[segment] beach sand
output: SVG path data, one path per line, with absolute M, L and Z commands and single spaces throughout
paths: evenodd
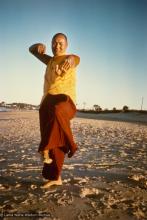
M 143 220 L 147 219 L 147 124 L 125 122 L 119 121 L 119 117 L 114 121 L 108 117 L 104 119 L 100 118 L 97 120 L 85 118 L 82 115 L 72 120 L 71 124 L 74 136 L 79 148 L 74 157 L 70 159 L 66 158 L 62 172 L 63 186 L 53 186 L 48 189 L 41 189 L 40 187 L 45 181 L 42 177 L 41 173 L 42 165 L 39 154 L 37 152 L 40 139 L 38 111 L 18 112 L 0 112 L 0 167 L 1 171 L 0 186 L 0 218 L 5 220 L 10 219 L 40 219 L 47 220 L 51 219 L 58 220 L 84 220 L 88 219 L 93 220 L 135 220 L 139 219 Z

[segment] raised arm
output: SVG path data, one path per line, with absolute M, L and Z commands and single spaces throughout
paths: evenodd
M 38 43 L 36 44 L 35 44 L 29 47 L 29 51 L 37 58 L 45 64 L 47 65 L 50 60 L 52 57 L 46 54 L 45 53 L 46 49 L 45 45 L 41 44 L 42 43 Z

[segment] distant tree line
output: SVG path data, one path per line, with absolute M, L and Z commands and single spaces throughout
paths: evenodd
M 95 104 L 94 106 L 93 104 L 94 111 L 99 112 L 106 111 L 107 112 L 111 110 L 106 109 L 102 110 L 102 109 L 99 105 Z M 126 105 L 124 105 L 121 111 L 126 112 L 130 111 L 129 110 L 129 107 Z M 113 107 L 114 108 L 110 111 L 116 112 L 121 110 L 117 110 L 116 107 Z
M 118 109 L 115 107 L 114 107 L 110 110 L 106 108 L 104 109 L 101 108 L 98 104 L 94 104 L 92 109 L 86 109 L 86 102 L 84 102 L 83 105 L 83 109 L 78 109 L 78 111 L 88 113 L 114 113 L 125 112 L 123 113 L 130 112 L 136 112 L 147 113 L 147 110 L 135 110 L 131 109 L 126 105 L 123 106 L 122 109 Z M 0 107 L 10 108 L 12 109 L 29 110 L 37 110 L 39 109 L 39 105 L 35 105 L 24 103 L 20 103 L 20 102 L 18 103 L 16 102 L 8 104 L 3 101 L 1 102 L 0 103 Z
M 92 113 L 116 113 L 125 112 L 123 113 L 132 112 L 136 112 L 147 113 L 147 111 L 145 110 L 135 110 L 131 109 L 126 105 L 123 106 L 122 109 L 118 109 L 115 107 L 114 107 L 110 110 L 106 108 L 104 109 L 102 109 L 99 105 L 95 104 L 93 105 L 93 109 L 88 109 L 82 108 L 84 109 L 79 109 L 77 110 L 81 112 Z M 84 108 L 85 106 L 85 102 L 83 106 Z

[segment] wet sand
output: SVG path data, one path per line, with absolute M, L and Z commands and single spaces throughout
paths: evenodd
M 41 175 L 42 163 L 37 152 L 38 146 L 40 140 L 38 112 L 34 111 L 30 112 L 0 112 L 0 167 L 1 171 L 0 186 L 0 217 L 3 219 L 29 219 L 80 220 L 84 220 L 88 219 L 93 220 L 135 220 L 139 219 L 143 220 L 147 219 L 147 125 L 140 123 L 133 123 L 127 122 L 117 121 L 102 119 L 98 120 L 83 118 L 75 118 L 71 123 L 73 133 L 79 148 L 74 157 L 70 159 L 66 158 L 62 172 L 63 186 L 53 186 L 48 189 L 41 189 L 40 187 L 44 181 Z

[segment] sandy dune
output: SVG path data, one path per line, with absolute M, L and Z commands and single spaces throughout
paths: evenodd
M 71 123 L 73 132 L 79 149 L 74 157 L 70 159 L 66 158 L 62 173 L 63 185 L 59 187 L 52 187 L 49 189 L 40 189 L 43 181 L 41 174 L 42 163 L 37 151 L 40 138 L 39 129 L 38 112 L 0 112 L 0 167 L 1 171 L 0 186 L 0 216 L 4 219 L 16 219 L 16 216 L 22 216 L 21 219 L 29 219 L 80 220 L 84 220 L 88 219 L 93 220 L 135 220 L 139 219 L 143 220 L 147 219 L 147 128 L 146 124 L 103 120 L 99 120 L 80 118 L 75 118 Z

